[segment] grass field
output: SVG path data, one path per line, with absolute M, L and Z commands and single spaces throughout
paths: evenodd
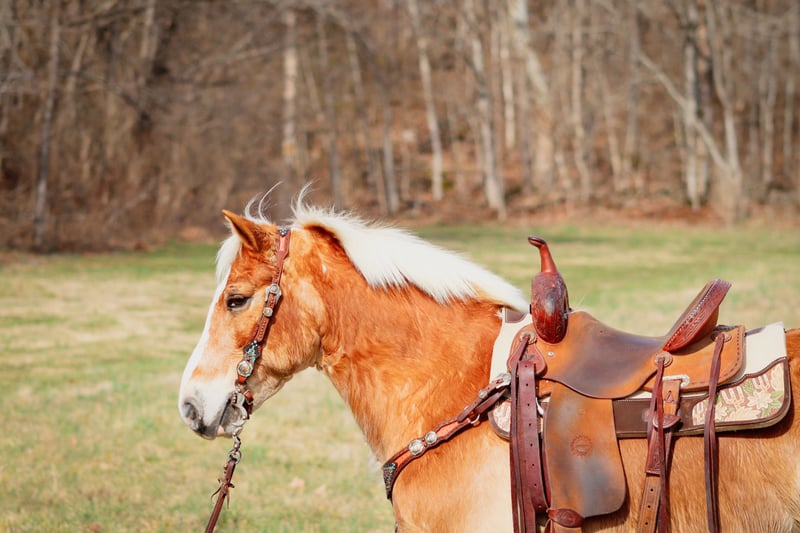
M 181 371 L 200 333 L 213 288 L 213 258 L 217 247 L 205 245 L 175 245 L 154 252 L 79 256 L 4 256 L 0 276 L 0 532 L 56 532 L 201 531 L 211 509 L 210 498 L 231 442 L 204 442 L 183 426 L 177 414 L 177 392 Z M 713 230 L 697 227 L 582 227 L 561 225 L 547 228 L 513 229 L 494 227 L 425 227 L 414 230 L 425 238 L 464 253 L 525 289 L 538 265 L 537 252 L 525 242 L 529 232 L 548 238 L 567 282 L 573 307 L 587 309 L 616 327 L 651 334 L 662 334 L 708 279 L 721 276 L 734 284 L 723 306 L 720 321 L 756 326 L 782 319 L 788 327 L 800 327 L 800 230 L 751 228 Z M 218 531 L 313 532 L 392 532 L 391 508 L 384 498 L 379 470 L 344 405 L 327 381 L 313 370 L 299 375 L 248 423 L 243 436 L 244 459 L 237 470 L 230 509 L 224 510 Z

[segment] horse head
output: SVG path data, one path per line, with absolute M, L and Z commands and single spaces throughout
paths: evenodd
M 265 221 L 240 216 L 224 211 L 232 231 L 232 236 L 223 243 L 217 258 L 217 287 L 208 312 L 203 332 L 184 370 L 179 395 L 179 409 L 184 422 L 202 437 L 212 439 L 218 436 L 232 436 L 249 415 L 230 401 L 237 394 L 247 393 L 247 411 L 256 409 L 279 390 L 295 373 L 317 363 L 320 353 L 319 328 L 314 328 L 324 311 L 320 297 L 310 284 L 302 282 L 300 265 L 307 245 L 301 235 L 294 235 L 287 256 L 278 264 L 278 244 L 281 240 L 281 229 Z M 266 330 L 258 345 L 258 364 L 251 364 L 252 372 L 242 375 L 239 365 L 246 358 L 247 348 L 256 340 L 254 331 L 266 320 Z M 271 311 L 265 311 L 271 285 L 279 286 L 281 296 Z M 276 272 L 282 267 L 281 283 L 276 283 Z M 271 321 L 262 318 L 273 313 L 276 319 Z

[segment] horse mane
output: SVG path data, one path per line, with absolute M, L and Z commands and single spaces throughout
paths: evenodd
M 456 253 L 427 242 L 405 230 L 377 223 L 370 223 L 354 215 L 305 204 L 302 193 L 292 207 L 293 217 L 291 224 L 293 229 L 322 229 L 335 237 L 351 262 L 372 288 L 385 290 L 413 285 L 441 304 L 457 301 L 481 299 L 526 312 L 529 305 L 521 291 L 495 274 Z M 238 254 L 241 244 L 237 236 L 232 236 L 223 242 L 217 256 L 217 278 L 220 283 L 226 279 L 232 262 Z M 272 224 L 262 211 L 262 202 L 258 202 L 258 210 L 254 212 L 252 200 L 245 210 L 245 216 L 256 223 Z

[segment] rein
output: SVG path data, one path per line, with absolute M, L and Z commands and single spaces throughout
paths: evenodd
M 236 364 L 237 376 L 236 386 L 226 410 L 231 407 L 240 413 L 240 419 L 233 433 L 233 446 L 228 455 L 228 460 L 224 468 L 223 476 L 219 478 L 219 487 L 212 495 L 212 499 L 216 496 L 217 498 L 204 533 L 212 533 L 220 516 L 225 499 L 234 486 L 231 481 L 236 467 L 242 457 L 240 432 L 252 413 L 254 398 L 246 383 L 247 379 L 253 372 L 255 363 L 262 353 L 262 348 L 267 336 L 271 320 L 282 295 L 280 284 L 284 263 L 289 251 L 291 233 L 289 227 L 280 227 L 276 246 L 275 259 L 276 270 L 270 285 L 267 289 L 264 307 L 255 328 L 251 340 L 244 346 L 242 359 Z

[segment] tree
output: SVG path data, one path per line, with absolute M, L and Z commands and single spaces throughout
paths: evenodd
M 425 112 L 431 144 L 432 154 L 432 195 L 435 202 L 443 199 L 443 160 L 441 139 L 433 92 L 431 68 L 428 53 L 427 39 L 424 32 L 424 27 L 421 21 L 417 0 L 406 0 L 411 24 L 416 36 L 419 68 L 425 103 Z

